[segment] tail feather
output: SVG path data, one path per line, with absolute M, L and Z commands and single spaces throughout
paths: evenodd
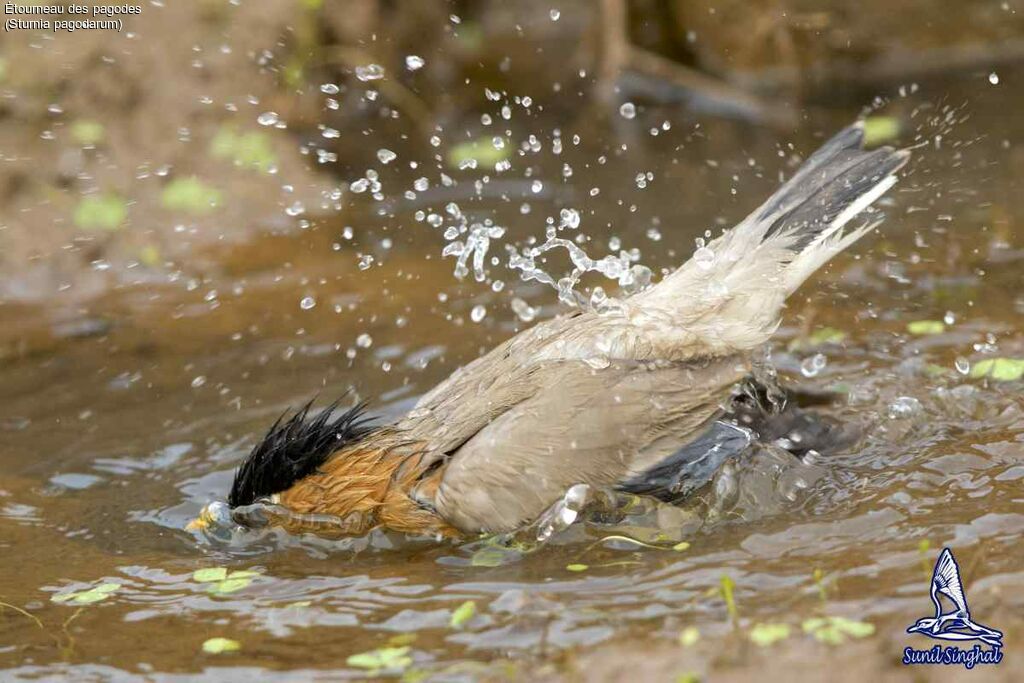
M 815 271 L 882 222 L 877 213 L 857 227 L 848 229 L 849 222 L 864 212 L 897 182 L 896 172 L 908 161 L 909 151 L 884 147 L 871 151 L 863 150 L 864 135 L 862 122 L 843 129 L 809 157 L 797 173 L 746 219 L 708 245 L 701 258 L 693 258 L 643 296 L 646 305 L 669 314 L 688 339 L 700 338 L 702 344 L 727 352 L 754 348 L 765 342 L 777 327 L 783 302 Z

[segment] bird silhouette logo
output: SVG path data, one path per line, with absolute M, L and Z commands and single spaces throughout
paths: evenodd
M 954 641 L 966 641 L 977 640 L 992 646 L 1001 648 L 1003 633 L 976 622 L 971 617 L 964 590 L 959 567 L 950 549 L 944 548 L 936 561 L 930 585 L 930 596 L 935 606 L 935 616 L 918 619 L 916 623 L 907 628 L 907 633 L 918 633 L 934 639 Z M 943 612 L 943 597 L 952 604 L 952 609 Z

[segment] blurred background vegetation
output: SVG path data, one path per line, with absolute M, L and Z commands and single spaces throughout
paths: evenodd
M 377 0 L 199 0 L 192 2 L 145 2 L 141 17 L 129 18 L 124 32 L 7 33 L 0 55 L 0 301 L 40 300 L 71 289 L 75 298 L 90 298 L 116 284 L 221 268 L 224 254 L 210 255 L 208 245 L 239 243 L 269 231 L 287 231 L 336 208 L 338 180 L 368 167 L 382 143 L 430 154 L 429 139 L 436 130 L 473 130 L 488 103 L 482 88 L 528 96 L 550 125 L 567 127 L 602 120 L 614 127 L 621 102 L 670 109 L 674 115 L 729 120 L 782 137 L 800 128 L 808 106 L 859 106 L 893 84 L 970 74 L 1019 61 L 1024 55 L 1024 25 L 1015 3 L 863 0 L 523 0 L 395 1 Z M 369 65 L 384 69 L 369 100 L 356 72 Z

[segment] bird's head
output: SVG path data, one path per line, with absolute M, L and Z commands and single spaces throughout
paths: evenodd
M 915 624 L 907 628 L 907 633 L 913 633 L 917 632 L 924 633 L 933 631 L 938 619 L 928 617 L 919 619 Z
M 309 403 L 288 418 L 280 417 L 237 469 L 227 501 L 234 520 L 239 521 L 239 512 L 258 505 L 269 506 L 269 515 L 262 512 L 258 516 L 297 532 L 329 528 L 347 535 L 360 535 L 378 526 L 408 533 L 447 533 L 446 526 L 434 512 L 421 506 L 407 495 L 419 480 L 418 456 L 409 444 L 401 442 L 389 429 L 372 426 L 364 403 L 339 412 L 337 402 L 311 417 Z M 189 525 L 189 529 L 204 529 L 215 521 L 210 505 Z

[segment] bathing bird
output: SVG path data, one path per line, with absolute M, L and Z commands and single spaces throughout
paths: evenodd
M 935 607 L 935 617 L 922 618 L 907 629 L 908 633 L 920 633 L 936 639 L 953 640 L 978 640 L 996 647 L 1002 647 L 1002 632 L 977 623 L 972 620 L 967 604 L 958 565 L 949 548 L 944 548 L 936 562 L 930 586 L 930 595 Z M 953 610 L 944 613 L 940 596 L 945 596 L 953 605 Z
M 871 205 L 895 184 L 910 152 L 887 147 L 865 150 L 863 122 L 844 128 L 809 157 L 787 182 L 743 221 L 696 251 L 693 257 L 658 283 L 601 311 L 578 310 L 535 324 L 460 369 L 421 398 L 407 415 L 387 425 L 372 422 L 363 404 L 341 412 L 332 407 L 312 416 L 308 407 L 278 420 L 238 467 L 226 503 L 233 508 L 269 502 L 299 516 L 338 518 L 352 535 L 379 527 L 401 532 L 449 537 L 513 530 L 533 520 L 576 483 L 673 498 L 691 489 L 747 441 L 723 419 L 779 323 L 785 300 L 821 266 L 875 228 L 882 217 Z

